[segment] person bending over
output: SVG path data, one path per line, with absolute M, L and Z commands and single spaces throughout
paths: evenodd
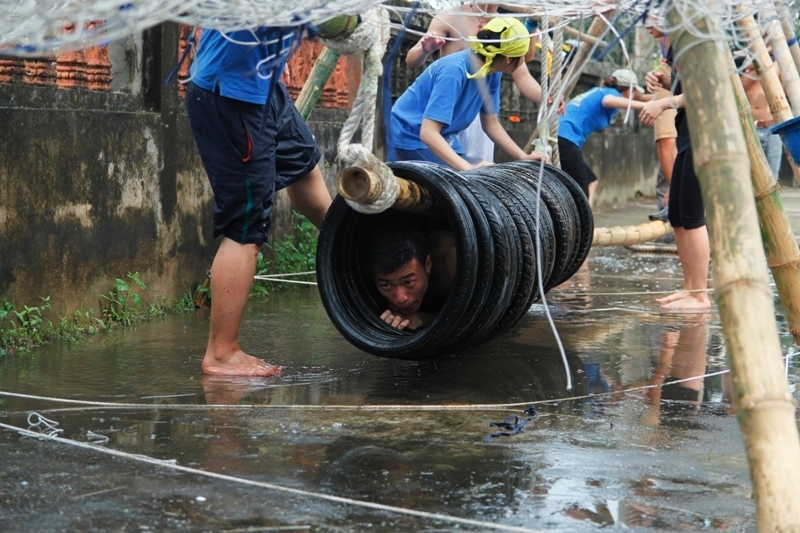
M 449 295 L 456 269 L 456 248 L 452 231 L 437 230 L 424 237 L 421 231 L 406 222 L 390 226 L 380 226 L 373 230 L 369 243 L 369 269 L 379 293 L 387 302 L 387 309 L 379 316 L 384 322 L 400 330 L 406 329 L 415 330 L 423 328 L 431 322 Z
M 598 178 L 582 156 L 581 149 L 590 134 L 605 129 L 620 110 L 630 108 L 638 111 L 644 107 L 644 89 L 639 85 L 636 75 L 632 70 L 620 69 L 615 71 L 603 81 L 601 87 L 596 87 L 573 98 L 567 105 L 565 115 L 559 120 L 558 143 L 562 169 L 580 185 L 592 206 Z
M 393 106 L 391 116 L 392 142 L 399 160 L 424 160 L 449 166 L 457 170 L 465 170 L 487 165 L 489 161 L 469 162 L 457 135 L 466 129 L 475 118 L 480 116 L 482 128 L 491 139 L 512 158 L 534 160 L 547 159 L 541 153 L 527 154 L 511 138 L 499 122 L 497 113 L 500 101 L 500 82 L 503 73 L 510 74 L 516 70 L 529 49 L 530 37 L 527 28 L 518 20 L 509 16 L 491 19 L 471 42 L 471 48 L 442 57 L 430 65 L 400 97 Z

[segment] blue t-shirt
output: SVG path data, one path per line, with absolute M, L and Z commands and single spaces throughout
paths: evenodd
M 603 98 L 609 95 L 619 97 L 623 96 L 618 90 L 608 87 L 596 87 L 575 97 L 567 104 L 565 115 L 559 119 L 558 136 L 572 142 L 580 148 L 591 133 L 602 130 L 609 126 L 613 118 L 619 110 L 611 108 L 607 108 L 602 105 Z
M 254 31 L 242 30 L 223 35 L 215 30 L 204 30 L 200 40 L 199 49 L 191 67 L 192 82 L 202 88 L 213 92 L 219 84 L 220 95 L 250 103 L 264 105 L 268 96 L 271 80 L 265 77 L 265 72 L 258 73 L 259 64 L 266 59 L 275 47 L 266 45 L 268 28 L 262 27 Z
M 463 154 L 463 150 L 454 135 L 466 129 L 480 112 L 487 114 L 496 114 L 499 107 L 501 73 L 490 74 L 484 80 L 468 79 L 466 74 L 478 70 L 472 66 L 470 59 L 472 51 L 468 49 L 444 57 L 432 63 L 414 82 L 393 105 L 391 116 L 391 125 L 393 136 L 393 144 L 398 148 L 408 150 L 428 148 L 420 139 L 420 133 L 423 117 L 443 124 L 441 133 L 457 153 Z M 489 101 L 484 101 L 483 88 L 485 86 Z

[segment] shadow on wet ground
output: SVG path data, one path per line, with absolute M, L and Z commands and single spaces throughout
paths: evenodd
M 755 513 L 741 437 L 731 403 L 731 386 L 718 314 L 682 315 L 661 313 L 653 302 L 658 293 L 679 288 L 682 278 L 677 256 L 637 254 L 623 248 L 594 249 L 584 267 L 572 279 L 548 294 L 549 309 L 566 353 L 572 390 L 543 305 L 537 304 L 507 336 L 454 356 L 423 362 L 387 360 L 364 354 L 345 342 L 328 321 L 315 289 L 295 289 L 248 304 L 241 341 L 247 351 L 284 366 L 283 378 L 239 379 L 201 376 L 200 363 L 208 329 L 208 311 L 160 320 L 70 344 L 0 359 L 0 392 L 103 404 L 87 405 L 0 395 L 0 423 L 28 429 L 28 415 L 34 411 L 58 423 L 60 437 L 90 444 L 80 447 L 0 430 L 0 531 L 486 531 L 494 527 L 512 530 L 594 531 L 598 529 L 755 531 Z M 628 224 L 647 220 L 648 204 L 598 212 L 597 225 Z M 776 300 L 784 354 L 794 345 Z M 790 384 L 800 380 L 800 362 L 788 361 Z

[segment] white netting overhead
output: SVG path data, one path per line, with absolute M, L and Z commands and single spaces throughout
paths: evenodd
M 748 0 L 664 0 L 521 0 L 485 2 L 459 2 L 455 0 L 430 0 L 416 4 L 412 1 L 394 0 L 254 0 L 0 0 L 0 54 L 33 56 L 106 43 L 132 35 L 165 21 L 176 21 L 191 25 L 228 31 L 261 26 L 295 26 L 309 22 L 319 24 L 339 15 L 362 13 L 378 5 L 395 14 L 394 21 L 385 23 L 399 29 L 401 20 L 412 10 L 433 15 L 460 5 L 471 6 L 471 13 L 460 12 L 462 16 L 485 17 L 494 13 L 496 6 L 509 8 L 521 17 L 557 17 L 559 25 L 584 26 L 583 22 L 595 16 L 605 17 L 613 26 L 606 35 L 612 39 L 615 33 L 635 23 L 641 24 L 653 11 L 657 20 L 663 21 L 664 10 L 675 4 L 683 16 L 684 25 L 690 28 L 702 16 L 714 13 L 721 23 L 714 38 L 729 40 L 736 35 L 736 22 L 743 14 L 734 10 L 734 6 L 745 6 L 749 14 L 757 14 L 776 5 L 779 10 L 788 7 L 794 20 L 794 1 Z M 413 29 L 409 33 L 420 34 L 425 30 Z M 455 35 L 447 38 L 460 39 L 468 36 Z M 671 30 L 668 24 L 664 24 L 664 29 Z
M 175 21 L 206 28 L 212 28 L 227 31 L 265 26 L 294 26 L 310 22 L 321 23 L 339 15 L 360 13 L 381 4 L 384 0 L 294 0 L 290 2 L 283 0 L 0 0 L 0 53 L 33 56 L 60 50 L 72 49 L 106 43 L 132 35 L 165 21 Z

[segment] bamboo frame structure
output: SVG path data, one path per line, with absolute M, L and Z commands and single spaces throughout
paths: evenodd
M 759 531 L 796 531 L 800 529 L 800 447 L 795 418 L 795 408 L 784 373 L 781 350 L 769 281 L 749 175 L 749 164 L 744 137 L 738 122 L 734 92 L 728 78 L 729 51 L 724 44 L 702 35 L 718 35 L 716 21 L 709 16 L 702 18 L 689 5 L 682 5 L 686 21 L 674 3 L 667 12 L 670 26 L 679 29 L 670 35 L 682 80 L 695 166 L 700 182 L 706 211 L 714 267 L 715 297 L 719 308 L 734 385 L 734 404 L 742 432 L 754 489 Z
M 768 2 L 759 15 L 760 19 L 765 21 L 765 32 L 772 46 L 772 51 L 781 73 L 781 80 L 794 116 L 800 115 L 800 76 L 792 58 L 781 23 L 777 14 L 771 3 Z
M 776 123 L 780 123 L 790 119 L 794 116 L 779 76 L 762 37 L 757 24 L 752 14 L 737 19 L 736 23 L 740 31 L 740 36 L 753 55 L 753 64 L 758 75 L 772 115 Z M 791 157 L 787 157 L 797 183 L 800 184 L 800 168 L 796 165 Z M 741 14 L 746 14 L 746 8 L 738 5 L 735 9 Z M 795 70 L 792 65 L 791 70 Z
M 800 345 L 800 249 L 793 234 L 790 223 L 782 204 L 779 186 L 773 176 L 756 131 L 748 100 L 732 58 L 730 58 L 731 80 L 750 161 L 752 182 L 767 262 L 774 278 L 779 296 L 784 307 L 790 332 L 794 338 L 796 344 Z

